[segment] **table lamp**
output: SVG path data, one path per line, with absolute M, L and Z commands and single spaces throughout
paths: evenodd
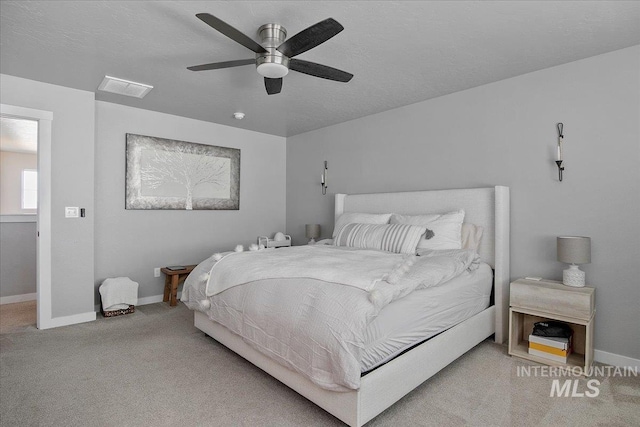
M 305 227 L 306 237 L 310 239 L 308 243 L 309 244 L 315 244 L 315 239 L 319 237 L 320 237 L 320 224 L 306 224 Z
M 571 264 L 569 268 L 563 271 L 563 284 L 568 286 L 581 287 L 585 287 L 585 272 L 581 271 L 578 266 L 580 264 L 586 264 L 591 262 L 591 241 L 589 237 L 569 236 L 557 237 L 557 259 L 561 262 Z

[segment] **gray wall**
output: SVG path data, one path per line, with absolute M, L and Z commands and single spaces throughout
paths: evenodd
M 640 105 L 640 45 L 506 80 L 287 138 L 287 230 L 298 244 L 304 241 L 304 223 L 321 223 L 324 237 L 330 236 L 333 223 L 333 193 L 358 193 L 506 185 L 511 187 L 511 278 L 531 275 L 560 280 L 564 266 L 556 261 L 555 237 L 559 235 L 583 235 L 592 237 L 592 263 L 584 266 L 588 284 L 596 288 L 595 349 L 640 359 L 639 301 L 640 253 Z M 564 153 L 566 168 L 563 183 L 558 182 L 555 160 L 557 122 L 563 122 L 565 131 Z M 329 161 L 328 195 L 321 196 L 319 177 L 324 159 Z
M 36 292 L 36 221 L 32 222 L 0 222 L 0 297 L 28 294 Z
M 29 80 L 2 74 L 0 78 L 0 101 L 5 104 L 53 112 L 52 133 L 52 210 L 51 214 L 52 252 L 52 317 L 59 317 L 85 313 L 93 311 L 94 256 L 93 252 L 94 244 L 94 138 L 95 102 L 93 93 Z M 86 207 L 86 217 L 79 219 L 65 219 L 64 206 Z
M 104 278 L 126 276 L 139 283 L 139 298 L 162 295 L 164 283 L 162 278 L 153 278 L 153 268 L 178 264 L 196 264 L 218 251 L 231 250 L 237 245 L 254 243 L 259 235 L 268 235 L 285 229 L 286 142 L 284 138 L 181 117 L 103 102 L 96 102 L 96 167 L 95 284 L 97 288 Z M 241 149 L 240 211 L 190 210 L 125 210 L 125 133 L 131 133 Z

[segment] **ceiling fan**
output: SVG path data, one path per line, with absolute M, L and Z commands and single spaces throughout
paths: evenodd
M 285 41 L 287 33 L 285 28 L 278 24 L 264 24 L 257 30 L 262 41 L 262 45 L 218 18 L 208 13 L 198 13 L 196 17 L 226 36 L 256 53 L 255 59 L 244 59 L 206 64 L 188 67 L 190 71 L 200 71 L 234 67 L 255 64 L 259 74 L 263 76 L 267 93 L 271 95 L 281 93 L 282 79 L 291 70 L 317 77 L 340 82 L 349 82 L 354 75 L 341 70 L 320 64 L 292 58 L 325 42 L 342 31 L 344 27 L 332 18 L 326 19 L 303 30 Z

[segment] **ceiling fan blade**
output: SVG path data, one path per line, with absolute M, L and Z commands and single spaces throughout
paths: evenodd
M 237 60 L 221 62 L 204 64 L 200 65 L 187 67 L 190 71 L 197 71 L 212 70 L 217 69 L 234 67 L 255 64 L 255 59 L 244 59 L 242 60 Z
M 211 14 L 205 13 L 200 13 L 195 15 L 204 22 L 213 28 L 231 39 L 244 46 L 256 53 L 267 53 L 267 50 L 248 36 Z
M 290 38 L 280 45 L 277 49 L 279 51 L 289 58 L 296 56 L 325 42 L 343 30 L 343 26 L 332 18 L 328 18 L 303 30 Z
M 264 79 L 266 90 L 269 95 L 277 94 L 281 92 L 281 91 L 283 80 L 282 78 L 274 78 L 276 79 L 264 77 Z
M 290 59 L 289 69 L 299 72 L 317 77 L 342 82 L 348 82 L 353 78 L 353 74 L 335 68 L 312 62 L 296 59 Z

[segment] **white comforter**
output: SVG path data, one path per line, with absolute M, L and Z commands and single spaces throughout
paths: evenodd
M 181 299 L 192 309 L 205 311 L 209 317 L 242 337 L 249 345 L 283 365 L 300 373 L 322 388 L 339 391 L 359 388 L 360 382 L 362 352 L 366 327 L 386 304 L 407 294 L 418 287 L 438 286 L 466 270 L 477 267 L 478 257 L 473 251 L 460 251 L 416 257 L 376 251 L 334 247 L 305 246 L 286 249 L 269 250 L 264 253 L 235 254 L 225 257 L 217 267 L 213 257 L 201 262 L 186 280 Z M 335 261 L 327 264 L 325 260 L 338 257 L 350 262 Z M 264 268 L 264 276 L 258 273 Z
M 244 252 L 233 252 L 226 255 L 212 266 L 206 290 L 206 296 L 215 295 L 232 287 L 264 279 L 307 278 L 355 287 L 371 294 L 371 300 L 381 307 L 400 295 L 404 295 L 414 289 L 419 283 L 412 281 L 398 281 L 415 262 L 416 256 L 396 254 L 374 250 L 348 250 L 333 246 L 318 245 L 283 248 L 278 250 L 267 250 Z

